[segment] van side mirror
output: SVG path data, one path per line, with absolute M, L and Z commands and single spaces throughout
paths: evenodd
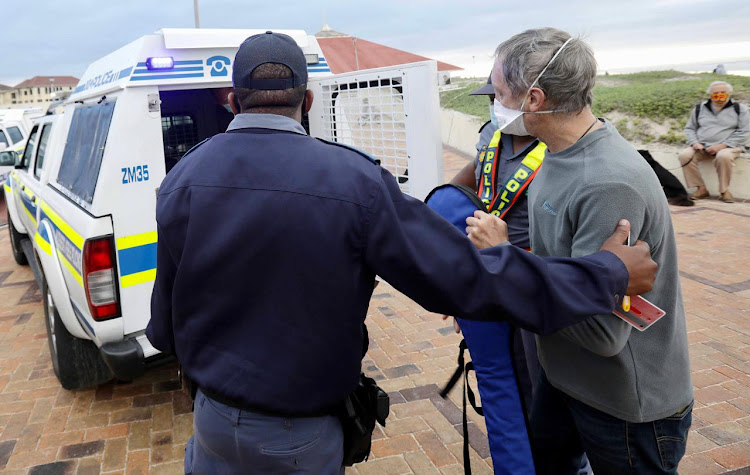
M 16 153 L 13 151 L 5 151 L 0 153 L 0 166 L 13 166 L 15 167 L 18 161 Z

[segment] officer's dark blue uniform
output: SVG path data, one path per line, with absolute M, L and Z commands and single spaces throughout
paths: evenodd
M 154 347 L 177 356 L 185 371 L 208 394 L 219 395 L 234 406 L 269 413 L 297 416 L 323 413 L 353 390 L 360 371 L 363 325 L 376 273 L 430 311 L 474 318 L 508 314 L 515 324 L 544 335 L 593 315 L 612 311 L 615 294 L 623 294 L 629 277 L 621 260 L 605 251 L 583 259 L 539 258 L 509 245 L 479 251 L 463 234 L 421 202 L 401 193 L 394 177 L 361 153 L 307 136 L 298 121 L 279 115 L 239 114 L 225 133 L 212 137 L 185 156 L 164 180 L 159 190 L 156 214 L 159 234 L 157 274 L 147 335 Z

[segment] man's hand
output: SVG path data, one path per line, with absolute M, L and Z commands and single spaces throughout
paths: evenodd
M 704 150 L 704 146 L 699 142 L 697 142 L 692 144 L 692 148 L 697 151 L 699 151 Z
M 466 219 L 467 226 L 466 231 L 469 238 L 475 245 L 478 249 L 482 249 L 492 247 L 508 241 L 508 237 L 507 224 L 499 218 L 478 210 L 474 212 L 474 216 Z
M 707 148 L 705 151 L 711 155 L 715 155 L 721 150 L 725 148 L 728 148 L 728 146 L 724 144 L 716 144 Z
M 454 316 L 453 319 L 453 324 L 454 330 L 456 334 L 460 334 L 461 332 L 461 330 L 456 318 Z M 443 315 L 442 319 L 445 320 L 447 320 L 448 318 L 452 318 L 448 315 Z
M 604 243 L 600 250 L 605 251 L 609 251 L 616 255 L 625 265 L 629 274 L 628 286 L 625 294 L 633 296 L 644 294 L 652 290 L 655 279 L 658 266 L 651 258 L 650 253 L 650 246 L 646 242 L 638 240 L 635 246 L 631 247 L 624 244 L 627 240 L 630 230 L 630 223 L 623 219 L 618 224 L 614 232 Z

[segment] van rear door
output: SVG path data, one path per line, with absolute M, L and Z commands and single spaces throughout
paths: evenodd
M 434 60 L 410 64 L 341 74 L 320 78 L 310 78 L 308 86 L 314 93 L 315 100 L 309 113 L 310 135 L 353 146 L 380 160 L 382 166 L 390 171 L 397 179 L 403 192 L 423 200 L 432 189 L 443 182 L 442 149 L 439 118 L 440 114 L 437 84 L 437 64 Z

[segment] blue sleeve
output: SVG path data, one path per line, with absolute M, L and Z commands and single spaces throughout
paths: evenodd
M 613 253 L 601 252 L 582 258 L 541 258 L 513 246 L 504 245 L 478 251 L 465 235 L 421 202 L 400 192 L 395 179 L 383 169 L 380 183 L 375 191 L 367 225 L 366 261 L 373 270 L 396 288 L 430 311 L 476 320 L 505 320 L 538 334 L 548 334 L 584 320 L 591 315 L 608 313 L 613 310 L 616 294 L 622 295 L 627 287 L 628 275 L 624 265 Z
M 176 271 L 176 265 L 169 252 L 165 239 L 159 239 L 157 243 L 157 262 L 156 277 L 151 299 L 151 317 L 146 330 L 146 336 L 153 346 L 163 352 L 175 354 L 175 349 L 172 319 L 172 292 Z

